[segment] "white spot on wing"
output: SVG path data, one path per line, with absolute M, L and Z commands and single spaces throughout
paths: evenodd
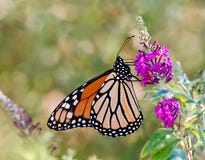
M 77 97 L 77 95 L 74 95 L 72 98 L 74 101 Z
M 73 105 L 77 105 L 78 101 L 77 98 L 73 103 Z
M 74 90 L 76 91 L 73 91 L 72 95 L 76 94 L 78 90 Z
M 70 108 L 70 105 L 68 103 L 64 103 L 62 106 L 63 108 L 68 109 Z
M 66 101 L 68 101 L 70 98 L 68 95 L 65 100 Z
M 76 122 L 76 120 L 74 120 L 73 119 L 72 124 L 75 124 Z
M 50 119 L 52 122 L 54 120 L 54 116 L 53 115 Z
M 68 104 L 64 107 L 67 109 L 71 108 L 69 107 L 71 106 L 67 103 Z

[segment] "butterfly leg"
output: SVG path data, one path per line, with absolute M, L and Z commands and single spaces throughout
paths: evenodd
M 136 79 L 134 80 L 131 81 L 136 81 L 141 82 L 141 80 L 134 75 L 131 76 Z

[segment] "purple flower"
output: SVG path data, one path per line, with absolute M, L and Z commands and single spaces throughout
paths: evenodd
M 28 115 L 24 109 L 18 106 L 17 106 L 14 108 L 13 109 L 12 115 L 14 119 L 14 125 L 19 128 L 22 129 L 24 129 L 28 127 L 32 122 L 32 118 L 28 116 Z
M 162 98 L 161 101 L 159 101 L 157 106 L 155 106 L 156 117 L 161 119 L 164 125 L 164 127 L 172 128 L 171 127 L 173 126 L 174 122 L 177 118 L 179 114 L 179 102 L 172 98 L 167 98 L 169 99 Z
M 37 124 L 33 124 L 32 118 L 28 116 L 27 112 L 21 107 L 19 106 L 11 100 L 6 96 L 5 96 L 1 90 L 0 91 L 0 102 L 4 103 L 3 104 L 2 107 L 4 107 L 9 113 L 13 119 L 14 120 L 14 124 L 21 132 L 19 134 L 20 136 L 25 137 L 35 133 L 36 131 L 37 135 L 39 132 L 40 134 L 42 129 L 40 126 L 39 122 L 35 123 Z
M 141 84 L 144 85 L 151 84 L 155 84 L 159 83 L 160 80 L 165 79 L 166 82 L 169 82 L 173 77 L 173 69 L 172 65 L 171 60 L 168 56 L 168 46 L 159 46 L 155 40 L 150 46 L 144 47 L 150 50 L 149 51 L 148 53 L 145 51 L 139 50 L 139 54 L 136 57 L 135 65 L 135 69 L 137 73 L 137 76 L 141 76 L 142 77 Z

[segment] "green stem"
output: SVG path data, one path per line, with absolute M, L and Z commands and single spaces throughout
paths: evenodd
M 204 107 L 201 111 L 201 112 L 194 116 L 189 119 L 186 119 L 185 121 L 185 125 L 191 123 L 192 123 L 197 120 L 204 114 L 205 110 L 205 109 Z M 188 115 L 188 117 L 189 117 L 189 116 Z
M 191 138 L 189 134 L 187 134 L 183 139 L 183 145 L 182 145 L 184 152 L 185 150 L 186 155 L 186 159 L 189 160 L 193 160 L 193 151 L 191 150 L 192 146 L 191 142 Z

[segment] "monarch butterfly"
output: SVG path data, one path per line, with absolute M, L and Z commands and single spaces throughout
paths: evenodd
M 113 68 L 94 78 L 85 83 L 69 94 L 54 110 L 49 117 L 47 125 L 50 128 L 58 131 L 70 129 L 78 127 L 91 127 L 95 129 L 104 135 L 115 137 L 128 135 L 136 131 L 141 125 L 143 118 L 136 96 L 133 85 L 133 81 L 140 81 L 138 78 L 131 74 L 130 66 L 119 56 L 119 53 L 125 43 L 134 36 L 127 38 L 123 44 L 116 57 L 116 61 L 114 63 Z

